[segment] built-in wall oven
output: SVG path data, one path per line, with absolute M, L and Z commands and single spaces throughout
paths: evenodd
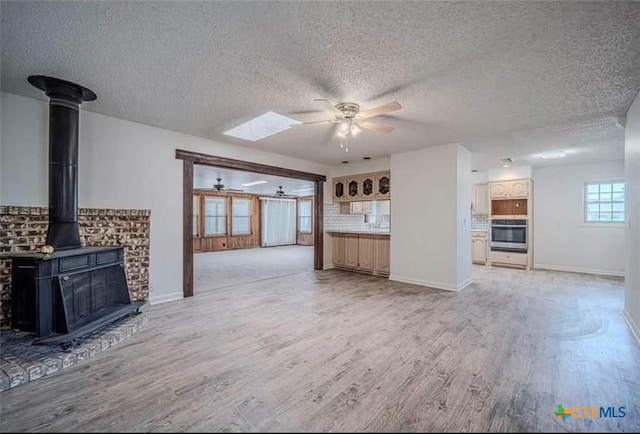
M 526 252 L 528 246 L 527 219 L 493 219 L 491 222 L 491 251 L 522 252 Z

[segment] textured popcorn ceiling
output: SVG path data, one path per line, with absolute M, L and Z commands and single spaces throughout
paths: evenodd
M 537 155 L 544 150 L 575 148 L 565 161 L 622 158 L 622 130 L 615 118 L 625 113 L 640 88 L 640 2 L 482 2 L 462 3 L 444 2 L 130 2 L 70 3 L 3 2 L 1 6 L 2 32 L 2 90 L 43 99 L 43 94 L 26 84 L 28 74 L 47 74 L 79 82 L 97 92 L 99 101 L 85 105 L 84 109 L 221 141 L 333 164 L 345 159 L 327 125 L 299 127 L 254 143 L 226 137 L 221 133 L 269 110 L 307 122 L 330 116 L 314 98 L 357 102 L 365 109 L 398 100 L 405 109 L 376 119 L 397 128 L 389 135 L 364 131 L 353 141 L 348 158 L 383 157 L 395 152 L 458 141 L 474 151 L 474 165 L 481 170 L 496 164 L 495 157 L 510 156 L 520 163 L 542 164 Z

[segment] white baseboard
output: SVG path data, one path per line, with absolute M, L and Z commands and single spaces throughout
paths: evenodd
M 327 270 L 335 268 L 333 264 L 332 263 L 330 264 L 324 264 L 323 266 L 323 270 Z
M 622 314 L 623 318 L 631 330 L 633 335 L 634 335 L 639 344 L 640 344 L 640 327 L 633 319 L 626 309 L 623 309 L 623 313 Z
M 458 284 L 457 289 L 457 291 L 460 291 L 465 288 L 473 282 L 473 280 L 470 276 L 468 279 L 464 281 L 460 284 Z
M 172 301 L 183 298 L 183 293 L 181 292 L 175 292 L 173 293 L 165 294 L 149 298 L 149 303 L 153 305 L 167 302 Z
M 468 283 L 466 280 L 462 285 L 457 286 L 440 282 L 427 281 L 425 280 L 395 275 L 389 275 L 389 280 L 412 284 L 433 288 L 456 292 L 463 288 L 470 283 L 470 278 Z
M 611 276 L 624 277 L 624 272 L 617 271 L 586 268 L 571 267 L 550 265 L 542 264 L 534 264 L 532 268 L 547 270 L 589 274 Z

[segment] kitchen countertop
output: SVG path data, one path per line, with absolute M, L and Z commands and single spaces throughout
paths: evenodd
M 354 234 L 373 235 L 386 236 L 390 236 L 390 232 L 388 231 L 370 231 L 348 230 L 339 230 L 335 229 L 337 230 L 327 230 L 326 232 L 330 234 Z

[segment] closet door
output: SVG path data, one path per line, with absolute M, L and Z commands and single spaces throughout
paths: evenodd
M 296 244 L 296 199 L 290 199 L 260 198 L 262 210 L 262 247 Z

